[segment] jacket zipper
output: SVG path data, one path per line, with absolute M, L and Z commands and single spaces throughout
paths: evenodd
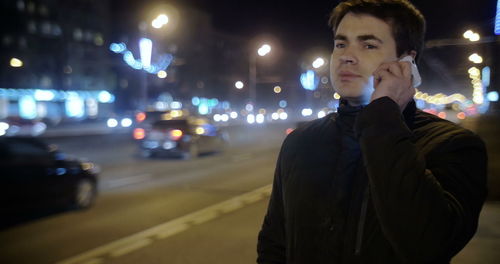
M 356 240 L 355 255 L 359 255 L 361 251 L 362 241 L 364 229 L 366 218 L 368 204 L 369 192 L 369 188 L 368 184 L 365 188 L 363 201 L 362 202 L 360 217 L 358 224 Z

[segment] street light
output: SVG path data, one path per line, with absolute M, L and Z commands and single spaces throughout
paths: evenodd
M 256 81 L 257 75 L 256 77 L 257 72 L 256 65 L 257 56 L 256 55 L 254 51 L 250 52 L 249 63 L 249 88 L 250 98 L 251 102 L 255 104 L 256 102 Z M 262 57 L 265 56 L 271 52 L 271 46 L 267 44 L 264 44 L 257 50 L 257 54 Z
M 325 60 L 323 58 L 319 57 L 317 58 L 316 58 L 315 62 L 314 60 L 312 64 L 313 68 L 317 69 L 321 67 L 325 64 Z
M 463 35 L 464 38 L 468 39 L 473 42 L 478 41 L 480 40 L 480 36 L 479 34 L 474 32 L 471 30 L 467 30 Z
M 168 24 L 169 20 L 168 16 L 164 14 L 159 14 L 151 23 L 152 27 L 156 29 L 160 29 L 161 28 L 165 25 Z
M 274 89 L 273 89 L 276 94 L 279 94 L 282 90 L 280 86 L 275 86 Z
M 480 56 L 476 53 L 475 53 L 471 55 L 467 58 L 471 61 L 477 64 L 479 64 L 483 62 L 483 60 L 481 56 Z
M 474 34 L 472 30 L 466 30 L 468 31 L 464 32 L 463 37 L 467 39 L 468 39 Z
M 16 58 L 11 58 L 10 62 L 10 66 L 13 67 L 18 68 L 16 67 L 21 67 L 23 66 L 23 62 L 20 59 Z
M 265 44 L 261 46 L 258 50 L 258 52 L 257 50 L 259 56 L 264 56 L 268 54 L 271 50 L 271 46 L 267 44 Z
M 162 79 L 167 77 L 167 72 L 163 70 L 160 70 L 157 74 L 158 77 Z
M 145 109 L 147 108 L 148 100 L 148 73 L 155 73 L 160 78 L 166 78 L 167 74 L 165 70 L 168 65 L 162 69 L 159 70 L 155 68 L 156 66 L 151 64 L 152 51 L 153 41 L 147 37 L 148 33 L 148 28 L 147 23 L 141 22 L 139 27 L 143 36 L 139 41 L 140 53 L 141 61 L 140 59 L 141 67 L 144 71 L 142 75 L 141 82 L 141 91 L 140 108 Z M 159 29 L 169 23 L 169 17 L 165 14 L 159 14 L 155 19 L 151 21 L 151 26 L 156 29 Z M 116 46 L 112 47 L 119 50 L 120 46 Z
M 235 87 L 238 89 L 242 89 L 244 86 L 243 82 L 239 81 L 238 80 L 235 84 Z

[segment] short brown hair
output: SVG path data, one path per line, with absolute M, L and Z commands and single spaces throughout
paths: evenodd
M 413 50 L 417 52 L 416 60 L 420 59 L 424 46 L 424 40 L 426 27 L 425 18 L 417 8 L 407 0 L 348 0 L 341 3 L 334 8 L 330 16 L 329 23 L 333 30 L 334 34 L 338 26 L 345 15 L 350 12 L 356 14 L 365 14 L 373 16 L 382 20 L 390 24 L 392 28 L 392 33 L 396 43 L 396 48 L 397 56 L 401 56 L 404 52 L 409 52 Z

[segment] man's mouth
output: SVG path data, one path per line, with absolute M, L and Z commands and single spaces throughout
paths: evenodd
M 362 77 L 363 76 L 347 71 L 342 71 L 339 73 L 340 81 L 344 82 L 345 81 L 351 81 L 358 78 Z

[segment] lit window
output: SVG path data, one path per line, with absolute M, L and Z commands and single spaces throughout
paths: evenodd
M 47 35 L 51 34 L 51 26 L 50 22 L 43 22 L 41 26 L 41 30 L 42 34 Z
M 53 24 L 52 27 L 52 35 L 57 36 L 63 35 L 62 34 L 62 30 L 60 26 L 56 24 Z
M 30 33 L 36 33 L 37 29 L 37 25 L 36 25 L 35 21 L 29 21 L 27 25 L 28 31 Z
M 35 4 L 32 2 L 28 2 L 27 7 L 27 11 L 30 13 L 34 13 L 35 11 Z
M 98 46 L 102 46 L 104 43 L 103 37 L 102 34 L 98 33 L 96 33 L 94 37 L 94 44 Z
M 85 31 L 84 35 L 85 41 L 90 42 L 92 42 L 94 38 L 93 39 L 94 35 L 91 31 Z
M 25 7 L 25 4 L 23 0 L 18 0 L 16 4 L 18 10 L 20 11 L 24 11 Z
M 74 28 L 73 34 L 73 38 L 78 41 L 81 41 L 83 37 L 83 33 L 81 29 L 77 28 L 75 30 Z
M 9 36 L 7 35 L 3 37 L 2 40 L 3 45 L 8 46 L 12 43 L 12 38 Z
M 39 12 L 41 16 L 47 16 L 49 15 L 49 11 L 47 7 L 43 5 L 42 4 L 39 8 Z

